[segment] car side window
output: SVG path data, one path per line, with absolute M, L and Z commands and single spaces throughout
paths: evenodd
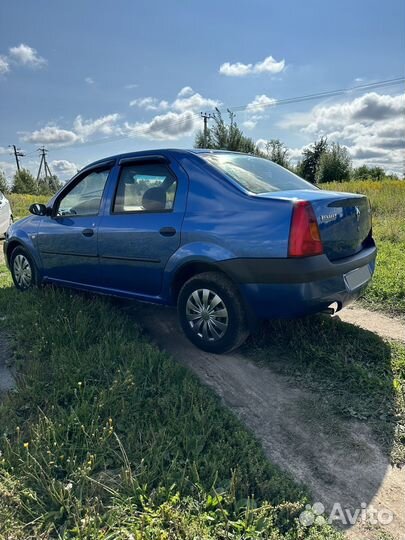
M 166 212 L 172 210 L 174 203 L 177 185 L 177 179 L 165 164 L 159 163 L 147 163 L 143 164 L 130 164 L 122 167 L 117 187 L 113 208 L 113 213 L 138 212 Z
M 104 170 L 100 171 L 92 171 L 78 182 L 69 192 L 60 199 L 56 211 L 56 216 L 90 216 L 98 214 L 105 185 L 109 174 L 109 170 Z

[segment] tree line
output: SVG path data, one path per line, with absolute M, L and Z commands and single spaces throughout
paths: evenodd
M 326 137 L 322 137 L 303 150 L 301 158 L 296 165 L 291 163 L 288 147 L 278 139 L 270 139 L 260 149 L 252 139 L 244 135 L 235 120 L 235 113 L 228 110 L 229 122 L 225 122 L 220 111 L 216 109 L 213 115 L 213 125 L 207 129 L 206 133 L 199 131 L 195 137 L 195 148 L 219 149 L 243 152 L 266 158 L 294 172 L 311 183 L 320 183 L 336 181 L 341 182 L 352 179 L 357 180 L 364 180 L 368 179 L 379 180 L 393 175 L 387 175 L 383 168 L 376 166 L 363 165 L 354 169 L 348 149 L 336 142 L 329 142 Z
M 56 175 L 48 176 L 44 178 L 41 178 L 37 181 L 29 170 L 23 168 L 14 174 L 11 185 L 9 185 L 3 172 L 0 170 L 0 191 L 4 193 L 28 194 L 39 195 L 52 195 L 58 191 L 63 184 Z

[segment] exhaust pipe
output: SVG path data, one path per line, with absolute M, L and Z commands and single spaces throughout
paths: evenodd
M 332 302 L 328 307 L 321 311 L 321 313 L 332 316 L 336 314 L 340 309 L 338 302 Z

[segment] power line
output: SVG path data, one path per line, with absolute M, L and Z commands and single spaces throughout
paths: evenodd
M 268 107 L 272 107 L 286 104 L 302 102 L 317 99 L 336 96 L 360 90 L 367 90 L 398 85 L 405 82 L 404 76 L 399 78 L 386 80 L 348 88 L 327 91 L 278 100 L 277 98 L 273 103 L 258 105 L 260 109 Z M 241 111 L 246 110 L 249 106 L 249 104 L 245 105 L 233 107 L 229 107 L 229 110 L 234 111 Z

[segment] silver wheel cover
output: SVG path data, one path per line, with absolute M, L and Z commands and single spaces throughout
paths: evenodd
M 32 272 L 31 265 L 28 259 L 22 254 L 18 254 L 15 258 L 13 264 L 13 271 L 15 279 L 18 285 L 22 288 L 29 288 L 32 283 Z
M 228 329 L 229 321 L 228 312 L 224 303 L 218 294 L 207 288 L 194 290 L 189 297 L 186 304 L 186 318 L 191 328 L 202 340 L 210 342 L 217 341 L 223 337 Z

